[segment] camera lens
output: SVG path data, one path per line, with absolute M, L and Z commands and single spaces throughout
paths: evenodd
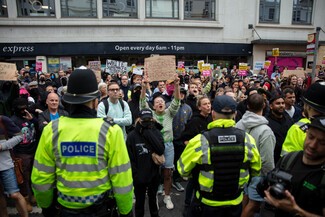
M 275 198 L 277 199 L 281 199 L 285 198 L 285 193 L 284 195 L 285 189 L 285 188 L 282 184 L 278 183 L 275 183 L 274 185 L 270 187 L 270 191 L 269 189 L 271 195 Z

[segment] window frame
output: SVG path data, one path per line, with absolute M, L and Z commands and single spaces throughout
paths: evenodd
M 24 11 L 24 13 L 20 13 L 23 11 L 21 10 L 27 10 L 27 8 L 24 8 L 23 5 L 24 4 L 23 0 L 16 0 L 17 12 L 17 17 L 24 18 L 26 17 L 34 19 L 35 18 L 56 18 L 56 11 L 55 0 L 47 0 L 48 4 L 46 5 L 44 5 L 43 1 L 35 0 L 30 0 L 27 2 L 26 3 L 32 4 L 37 3 L 41 3 L 42 6 L 47 6 L 48 8 L 49 9 L 47 9 L 49 13 L 47 14 L 50 14 L 45 16 L 43 15 L 37 15 L 39 13 L 36 13 L 36 15 L 24 15 L 28 11 Z M 51 12 L 51 8 L 50 10 L 49 7 L 53 7 L 53 9 L 54 13 L 52 15 Z M 37 11 L 36 8 L 35 11 Z M 41 14 L 40 12 L 39 14 Z
M 134 16 L 109 16 L 104 15 L 106 14 L 104 10 L 105 10 L 104 5 L 107 4 L 107 8 L 108 12 L 107 11 L 108 15 L 110 13 L 109 8 L 109 4 L 112 4 L 112 2 L 110 3 L 109 1 L 111 0 L 108 0 L 105 2 L 102 0 L 102 9 L 103 17 L 104 19 L 111 18 L 115 19 L 116 18 L 124 18 L 137 19 L 139 15 L 138 8 L 138 1 L 140 0 L 125 0 L 125 7 L 132 7 L 134 8 L 134 12 L 125 12 L 128 13 L 130 15 L 134 14 Z M 115 1 L 116 4 L 116 1 L 121 1 L 119 0 L 112 0 L 110 1 Z M 129 2 L 131 2 L 131 5 L 129 5 Z M 132 5 L 133 2 L 133 7 Z
M 272 24 L 278 24 L 280 23 L 281 7 L 281 0 L 275 0 L 272 2 L 270 2 L 266 0 L 260 0 L 259 5 L 259 23 Z M 273 3 L 273 7 L 271 7 L 265 8 L 265 5 L 266 2 L 271 3 Z M 270 19 L 269 17 L 270 13 L 270 9 L 274 9 L 273 14 L 273 19 Z M 274 21 L 274 18 L 278 15 L 278 19 Z M 264 10 L 261 10 L 261 6 L 264 6 L 263 9 Z M 264 13 L 269 12 L 266 14 Z M 278 14 L 276 14 L 277 11 Z M 277 9 L 278 7 L 278 11 Z M 266 16 L 267 14 L 267 18 Z M 262 3 L 264 4 L 261 4 Z
M 313 23 L 313 19 L 314 7 L 315 1 L 313 0 L 305 0 L 308 1 L 307 6 L 307 13 L 311 12 L 310 13 L 309 16 L 305 18 L 307 18 L 307 21 L 309 17 L 310 21 L 308 22 L 301 22 L 302 11 L 301 8 L 304 6 L 301 6 L 300 2 L 297 0 L 293 0 L 292 17 L 291 21 L 293 25 L 312 25 Z M 299 21 L 295 21 L 294 19 L 297 19 L 299 16 Z M 295 10 L 295 8 L 299 8 L 301 9 L 299 10 Z M 297 3 L 295 6 L 295 2 Z M 310 8 L 311 6 L 311 10 L 309 10 Z
M 91 0 L 91 2 L 95 2 L 95 10 L 94 10 L 96 14 L 94 15 L 96 16 L 71 16 L 67 15 L 69 16 L 64 15 L 63 11 L 66 10 L 68 11 L 66 12 L 69 12 L 69 8 L 68 6 L 70 5 L 67 5 L 67 8 L 65 9 L 62 8 L 62 1 L 64 1 L 68 2 L 68 0 L 60 0 L 60 4 L 61 16 L 63 18 L 75 18 L 90 19 L 97 19 L 98 17 L 98 9 L 97 0 Z M 81 0 L 77 0 L 79 1 Z
M 203 17 L 203 15 L 202 13 L 202 17 L 189 17 L 185 14 L 187 13 L 191 13 L 189 12 L 192 11 L 194 3 L 193 2 L 197 0 L 184 0 L 184 20 L 196 20 L 211 21 L 215 21 L 216 19 L 216 7 L 217 3 L 216 0 L 208 0 L 210 1 L 205 0 L 204 5 L 204 9 L 202 10 L 207 10 L 207 17 Z M 186 10 L 186 8 L 190 9 L 190 10 Z M 207 7 L 207 3 L 209 3 L 208 5 Z M 207 8 L 208 6 L 208 10 Z
M 8 7 L 7 0 L 0 0 L 0 4 L 1 8 L 0 11 L 1 11 L 0 16 L 0 18 L 4 18 L 8 17 Z M 1 6 L 6 6 L 4 7 Z
M 145 18 L 148 19 L 173 19 L 177 20 L 180 19 L 180 14 L 179 16 L 180 10 L 179 5 L 181 0 L 169 0 L 172 1 L 172 13 L 173 17 L 153 17 L 152 14 L 152 2 L 155 1 L 160 1 L 162 0 L 145 0 Z M 150 10 L 149 13 L 150 15 L 147 14 L 147 2 L 149 1 L 150 6 L 149 9 Z M 176 6 L 177 4 L 177 9 L 173 9 L 175 4 Z M 174 14 L 178 15 L 174 17 Z M 176 5 L 175 3 L 176 1 Z

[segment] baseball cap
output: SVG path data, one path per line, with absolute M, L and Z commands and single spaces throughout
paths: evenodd
M 146 119 L 150 119 L 153 118 L 153 114 L 151 110 L 149 109 L 142 109 L 139 114 L 140 119 L 142 120 Z
M 271 96 L 269 102 L 270 103 L 271 103 L 276 100 L 280 98 L 283 98 L 284 100 L 284 96 L 281 94 L 276 93 L 272 95 Z
M 142 88 L 141 84 L 134 84 L 133 89 L 134 90 L 138 88 L 138 89 L 142 89 Z
M 236 101 L 231 97 L 226 95 L 222 95 L 220 96 L 216 96 L 213 102 L 213 103 L 212 107 L 215 112 L 223 114 L 230 114 L 235 113 L 237 105 Z
M 180 88 L 180 93 L 182 93 L 186 95 L 187 94 L 187 90 L 183 87 Z
M 312 118 L 311 119 L 311 124 L 310 122 L 309 127 L 314 127 L 320 130 L 325 132 L 325 116 L 317 116 Z

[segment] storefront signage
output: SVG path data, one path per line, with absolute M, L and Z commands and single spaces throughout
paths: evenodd
M 306 57 L 306 53 L 305 52 L 289 51 L 279 51 L 279 57 Z M 267 51 L 266 54 L 266 56 L 273 56 L 272 53 L 272 51 Z
M 66 56 L 89 55 L 103 55 L 126 54 L 144 54 L 148 55 L 155 54 L 167 55 L 184 54 L 220 55 L 249 56 L 252 54 L 252 45 L 250 44 L 215 43 L 190 43 L 174 42 L 176 43 L 168 42 L 78 42 L 72 43 L 0 43 L 0 56 L 4 57 L 31 56 Z

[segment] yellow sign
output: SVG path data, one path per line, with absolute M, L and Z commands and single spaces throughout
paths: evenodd
M 58 58 L 48 58 L 48 64 L 60 64 L 60 59 Z
M 279 56 L 279 48 L 273 48 L 272 51 L 272 56 Z
M 197 68 L 198 68 L 201 73 L 202 71 L 202 65 L 204 64 L 204 60 L 201 60 L 197 62 Z

